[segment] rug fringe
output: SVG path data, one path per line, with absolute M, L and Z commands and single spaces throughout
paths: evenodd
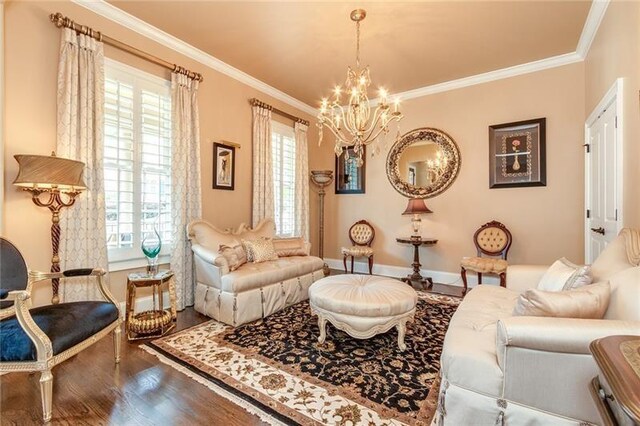
M 205 386 L 219 395 L 244 409 L 246 411 L 257 416 L 263 421 L 274 426 L 286 426 L 286 424 L 278 420 L 244 400 L 232 394 L 185 367 L 171 360 L 155 350 L 145 345 L 138 346 L 150 354 L 155 356 L 163 363 L 173 368 L 192 379 Z

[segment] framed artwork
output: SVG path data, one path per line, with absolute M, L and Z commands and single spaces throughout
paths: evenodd
M 235 147 L 216 142 L 214 142 L 213 159 L 213 189 L 234 190 L 235 176 Z
M 343 147 L 343 152 L 335 161 L 336 175 L 335 184 L 335 194 L 365 194 L 366 161 L 366 147 L 363 147 L 363 163 L 359 168 L 356 163 L 356 155 L 352 147 Z
M 536 119 L 489 126 L 489 138 L 490 188 L 502 188 L 540 186 L 546 186 L 546 152 L 545 148 L 546 118 Z

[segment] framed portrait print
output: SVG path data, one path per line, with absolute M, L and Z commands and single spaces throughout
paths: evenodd
M 545 146 L 546 118 L 536 119 L 489 126 L 489 138 L 490 188 L 528 187 L 533 186 L 546 186 L 546 153 Z
M 363 145 L 363 164 L 358 168 L 356 161 L 357 156 L 352 147 L 343 147 L 343 154 L 336 158 L 335 165 L 336 170 L 335 189 L 336 194 L 365 194 L 366 152 L 366 147 Z
M 213 159 L 213 189 L 234 190 L 235 174 L 235 147 L 216 142 L 214 142 Z

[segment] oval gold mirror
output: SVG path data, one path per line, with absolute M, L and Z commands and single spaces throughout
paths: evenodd
M 396 190 L 403 195 L 410 198 L 431 198 L 445 191 L 455 180 L 459 172 L 461 164 L 461 157 L 459 149 L 456 143 L 447 133 L 435 128 L 420 128 L 411 131 L 402 136 L 393 146 L 388 155 L 386 167 L 388 180 Z

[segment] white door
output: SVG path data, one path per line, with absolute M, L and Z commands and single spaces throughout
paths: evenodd
M 587 128 L 586 173 L 586 198 L 587 214 L 585 234 L 586 263 L 592 263 L 606 246 L 617 235 L 618 227 L 617 172 L 616 167 L 618 163 L 616 105 L 615 98 Z

